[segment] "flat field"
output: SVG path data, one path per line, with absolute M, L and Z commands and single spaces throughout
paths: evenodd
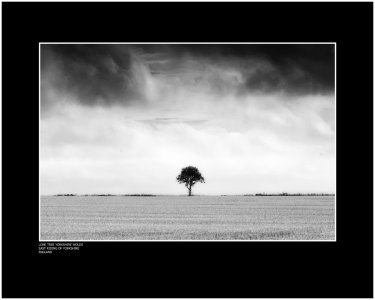
M 76 196 L 72 197 L 58 196 L 42 196 L 40 202 L 40 240 L 335 240 L 335 198 L 331 196 L 196 196 L 191 197 L 181 196 L 134 197 L 116 196 Z

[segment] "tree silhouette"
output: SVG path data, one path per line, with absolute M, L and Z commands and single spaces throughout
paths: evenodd
M 200 182 L 205 183 L 204 179 L 200 172 L 197 168 L 192 166 L 189 166 L 182 169 L 180 174 L 176 178 L 179 183 L 184 183 L 187 188 L 189 192 L 189 196 L 191 196 L 191 191 L 192 187 L 195 183 Z

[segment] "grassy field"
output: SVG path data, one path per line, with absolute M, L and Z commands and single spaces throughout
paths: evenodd
M 90 196 L 80 197 L 46 197 L 42 196 L 41 201 L 40 216 L 41 214 L 40 230 L 41 240 L 335 240 L 335 201 L 333 196 L 312 197 L 302 196 L 203 196 L 186 197 L 182 196 L 132 197 L 113 196 L 109 197 L 94 197 Z

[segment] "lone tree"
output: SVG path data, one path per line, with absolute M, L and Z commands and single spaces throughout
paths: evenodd
M 205 183 L 204 179 L 200 172 L 197 168 L 192 166 L 189 166 L 182 169 L 180 174 L 176 178 L 179 183 L 184 183 L 186 187 L 187 187 L 189 192 L 189 196 L 191 196 L 191 191 L 192 187 L 195 183 L 200 182 Z

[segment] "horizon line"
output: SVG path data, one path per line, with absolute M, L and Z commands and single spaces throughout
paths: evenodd
M 190 196 L 186 194 L 169 194 L 155 193 L 157 194 L 149 193 L 125 193 L 127 194 L 121 193 L 57 193 L 53 194 L 41 194 L 38 196 Z M 284 192 L 280 193 L 271 193 L 261 192 L 262 193 L 227 194 L 194 194 L 191 196 L 283 196 L 294 195 L 298 196 L 321 195 L 331 195 L 335 196 L 335 193 L 325 192 L 313 192 L 303 193 L 299 192 L 293 193 Z

